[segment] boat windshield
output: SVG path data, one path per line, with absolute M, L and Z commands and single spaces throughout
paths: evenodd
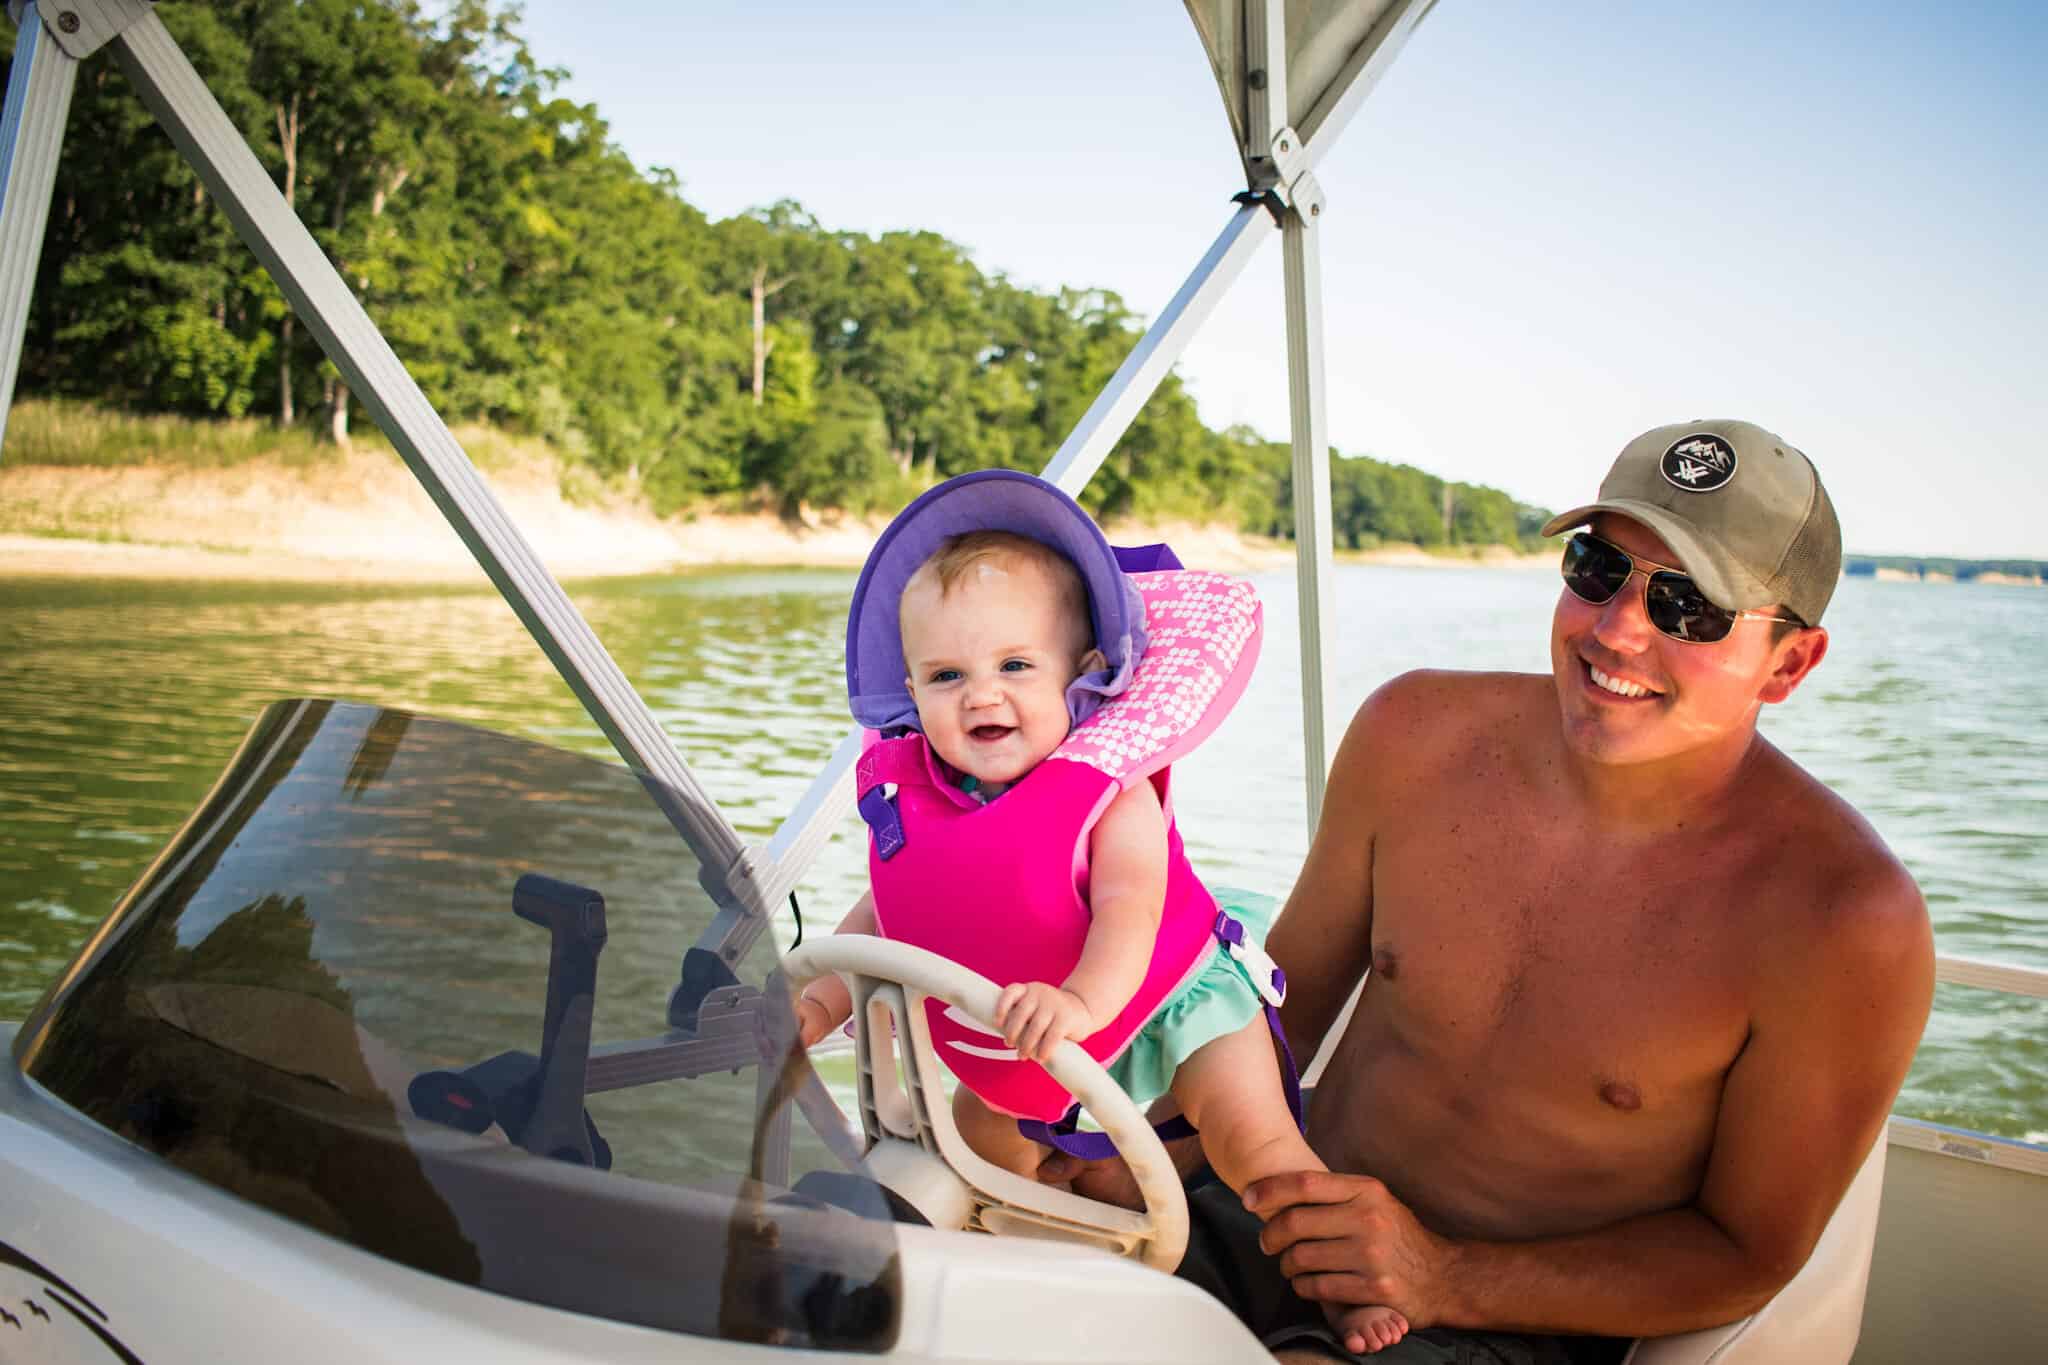
M 538 1303 L 672 1331 L 797 1347 L 885 1351 L 896 1337 L 900 1280 L 892 1225 L 790 1192 L 787 1173 L 840 1168 L 788 1098 L 823 1094 L 791 1031 L 768 934 L 738 963 L 692 946 L 718 913 L 694 858 L 647 784 L 623 768 L 529 742 L 389 709 L 296 700 L 268 708 L 207 800 L 21 1029 L 16 1053 L 26 1073 L 94 1121 L 198 1177 L 310 1228 L 424 1272 Z

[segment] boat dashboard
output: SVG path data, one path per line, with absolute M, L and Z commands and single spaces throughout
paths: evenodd
M 787 1165 L 830 1170 L 846 1163 L 790 1112 L 798 1091 L 817 1085 L 772 985 L 776 958 L 769 934 L 734 962 L 694 944 L 719 913 L 693 857 L 644 781 L 620 767 L 543 745 L 399 711 L 332 701 L 284 701 L 268 707 L 209 796 L 14 1035 L 15 1061 L 25 1082 L 112 1136 L 260 1209 L 409 1268 L 546 1307 L 693 1335 L 827 1350 L 884 1351 L 897 1337 L 902 1298 L 896 1227 L 878 1193 L 866 1218 L 788 1189 Z

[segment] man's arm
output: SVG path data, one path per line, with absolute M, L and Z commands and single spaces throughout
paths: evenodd
M 1885 1120 L 1911 1063 L 1932 1003 L 1935 951 L 1925 905 L 1909 874 L 1878 845 L 1848 867 L 1834 903 L 1816 917 L 1810 941 L 1785 945 L 1758 961 L 1759 1000 L 1751 1034 L 1725 1085 L 1712 1156 L 1696 1207 L 1735 1246 L 1748 1281 L 1745 1293 L 1733 1293 L 1739 1313 L 1751 1311 L 1777 1292 L 1803 1265 L 1873 1142 L 1882 1140 Z
M 1248 1205 L 1270 1219 L 1261 1239 L 1304 1297 L 1339 1303 L 1387 1303 L 1405 1312 L 1413 1323 L 1531 1331 L 1661 1335 L 1728 1322 L 1760 1307 L 1800 1269 L 1881 1127 L 1913 1054 L 1932 995 L 1932 941 L 1924 906 L 1909 877 L 1880 852 L 1863 880 L 1818 917 L 1824 932 L 1801 951 L 1759 952 L 1758 1002 L 1749 1040 L 1728 1075 L 1707 1172 L 1695 1205 L 1637 1217 L 1582 1234 L 1517 1243 L 1458 1242 L 1432 1233 L 1374 1179 L 1319 1173 L 1277 1177 L 1248 1189 Z
M 1314 1056 L 1367 968 L 1371 941 L 1375 778 L 1388 762 L 1410 679 L 1402 678 L 1384 685 L 1363 703 L 1348 728 L 1331 766 L 1322 812 L 1302 870 L 1268 938 L 1267 951 L 1287 974 L 1287 996 L 1280 1015 L 1291 1048 L 1305 1066 Z

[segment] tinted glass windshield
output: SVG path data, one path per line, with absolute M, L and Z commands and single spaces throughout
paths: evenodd
M 787 1195 L 788 1172 L 838 1166 L 802 1121 L 789 1124 L 788 1093 L 817 1094 L 776 993 L 760 994 L 775 961 L 769 934 L 730 966 L 695 945 L 718 913 L 688 848 L 639 778 L 619 767 L 488 732 L 374 707 L 304 700 L 270 707 L 217 787 L 23 1028 L 16 1051 L 26 1072 L 96 1121 L 197 1176 L 332 1236 L 428 1272 L 541 1303 L 684 1332 L 795 1345 L 884 1350 L 895 1335 L 898 1280 L 889 1226 Z

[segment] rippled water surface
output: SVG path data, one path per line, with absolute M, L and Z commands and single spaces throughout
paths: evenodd
M 0 1019 L 19 1018 L 202 796 L 261 707 L 282 696 L 335 696 L 422 711 L 606 756 L 610 750 L 501 601 L 491 591 L 100 582 L 0 578 Z M 2048 593 L 2037 589 L 1846 580 L 1830 612 L 1832 654 L 1793 704 L 1766 712 L 1771 735 L 1864 812 L 1921 881 L 1945 952 L 2048 966 Z M 577 585 L 571 595 L 738 826 L 765 836 L 792 806 L 845 728 L 841 636 L 852 573 L 727 572 Z M 1268 604 L 1269 636 L 1255 685 L 1217 736 L 1178 770 L 1177 799 L 1191 856 L 1213 882 L 1286 893 L 1305 846 L 1292 572 L 1257 578 Z M 1418 666 L 1547 670 L 1546 631 L 1556 580 L 1539 572 L 1358 566 L 1338 569 L 1335 714 L 1342 716 L 1385 677 Z M 2048 1140 L 2048 1003 L 1945 986 L 1900 1110 L 2003 1134 Z M 829 922 L 859 888 L 859 849 L 849 828 L 827 850 L 803 892 L 811 919 Z

